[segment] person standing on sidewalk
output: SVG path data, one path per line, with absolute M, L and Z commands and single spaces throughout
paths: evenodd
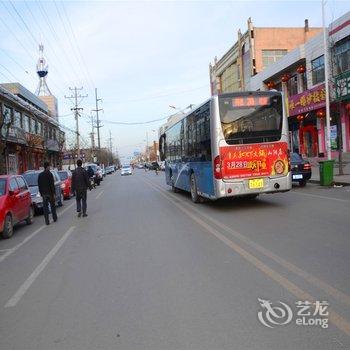
M 57 216 L 55 204 L 55 190 L 54 179 L 53 175 L 50 170 L 50 166 L 48 162 L 44 162 L 44 171 L 39 174 L 38 179 L 38 185 L 40 194 L 43 199 L 43 209 L 46 226 L 50 224 L 49 217 L 49 204 L 50 204 L 53 221 L 56 222 L 57 220 Z
M 79 158 L 77 161 L 77 167 L 73 173 L 72 178 L 72 190 L 74 194 L 75 192 L 76 198 L 76 208 L 79 218 L 83 213 L 83 217 L 87 217 L 87 191 L 88 187 L 91 191 L 91 186 L 89 176 L 86 170 L 82 166 L 82 162 Z

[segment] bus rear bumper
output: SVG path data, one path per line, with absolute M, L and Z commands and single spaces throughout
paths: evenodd
M 249 188 L 249 179 L 222 180 L 215 180 L 216 184 L 216 198 L 230 197 L 250 195 L 254 194 L 273 193 L 285 192 L 289 191 L 292 187 L 292 182 L 290 173 L 286 176 L 281 177 L 263 178 L 264 184 L 262 188 Z

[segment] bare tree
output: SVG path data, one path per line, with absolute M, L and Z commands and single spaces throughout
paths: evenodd
M 0 174 L 6 174 L 7 171 L 6 166 L 6 160 L 7 142 L 10 130 L 11 127 L 13 123 L 13 119 L 9 111 L 8 110 L 4 110 L 3 105 L 0 111 Z

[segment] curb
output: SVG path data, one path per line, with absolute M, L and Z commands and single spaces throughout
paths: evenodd
M 333 181 L 332 185 L 328 186 L 323 186 L 326 187 L 332 187 L 333 185 L 342 186 L 350 186 L 350 182 L 334 181 Z M 314 184 L 316 184 L 320 185 L 320 181 L 318 180 L 311 179 L 307 181 Z

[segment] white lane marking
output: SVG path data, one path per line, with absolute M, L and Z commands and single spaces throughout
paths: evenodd
M 97 199 L 103 194 L 104 190 L 100 190 L 102 191 L 94 198 Z
M 301 195 L 313 197 L 318 198 L 332 200 L 344 203 L 350 203 L 350 200 L 346 200 L 332 197 L 329 197 L 318 195 L 306 193 L 303 193 L 294 191 L 290 191 L 290 193 Z
M 46 227 L 46 225 L 43 225 L 40 227 L 31 234 L 25 238 L 22 242 L 12 248 L 8 249 L 7 252 L 0 257 L 0 263 L 4 261 L 7 257 L 11 255 L 22 246 L 34 237 Z M 57 216 L 59 217 L 62 216 L 63 213 L 69 209 L 75 204 L 73 203 L 67 207 L 60 211 Z
M 17 304 L 21 299 L 40 274 L 45 268 L 61 247 L 68 238 L 75 228 L 75 226 L 71 226 L 68 230 L 63 236 L 56 244 L 46 256 L 43 260 L 35 269 L 32 273 L 27 279 L 20 287 L 17 291 L 8 301 L 5 305 L 5 308 L 9 307 L 13 307 L 17 305 Z
M 174 195 L 175 194 L 170 193 L 160 186 L 151 181 L 143 180 L 151 186 L 172 198 L 175 200 L 180 202 L 201 217 L 209 221 L 233 236 L 267 257 L 273 260 L 288 270 L 303 278 L 308 282 L 321 289 L 343 303 L 350 305 L 350 296 L 330 285 L 325 282 L 275 254 L 237 231 L 215 219 L 210 215 L 198 209 L 194 204 Z

